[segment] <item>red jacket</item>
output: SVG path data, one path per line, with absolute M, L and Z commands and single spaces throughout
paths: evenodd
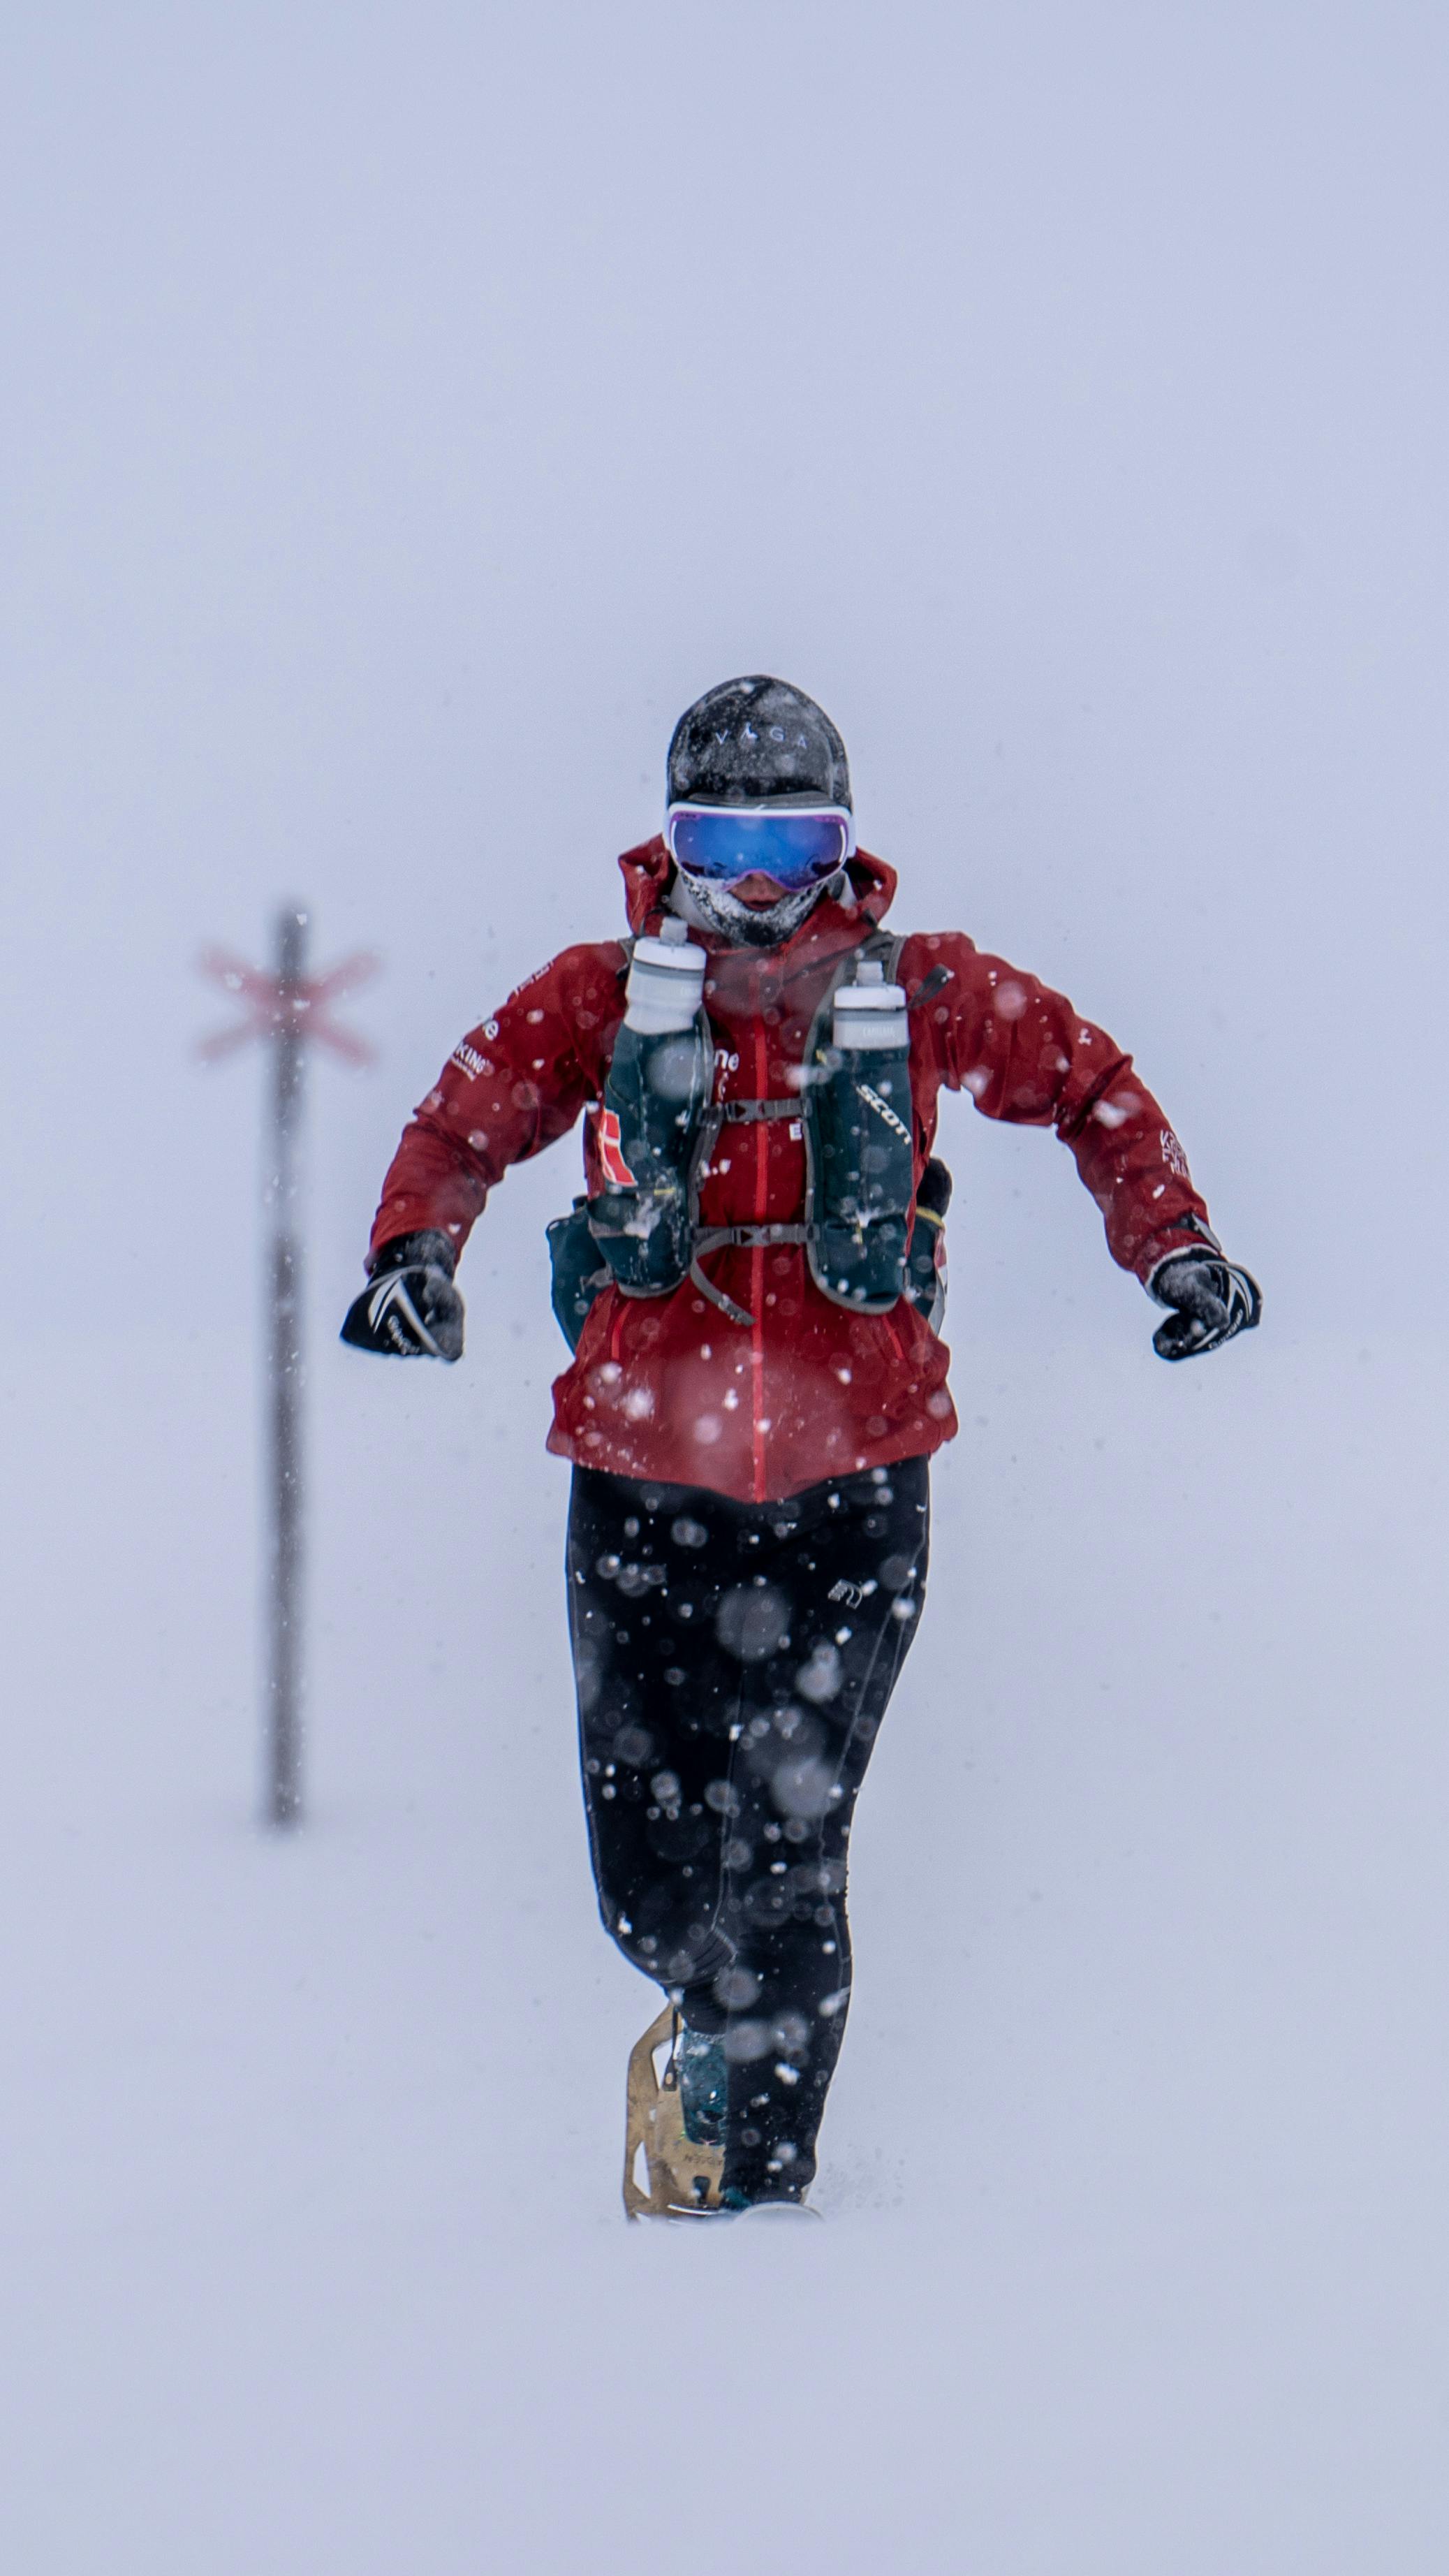
M 574 1359 L 555 1382 L 551 1452 L 632 1477 L 708 1487 L 750 1500 L 780 1499 L 825 1478 L 936 1450 L 958 1427 L 946 1380 L 950 1354 L 907 1298 L 885 1315 L 856 1315 L 829 1301 L 813 1283 L 801 1248 L 728 1248 L 708 1257 L 709 1275 L 755 1318 L 750 1329 L 732 1323 L 688 1282 L 663 1297 L 626 1297 L 610 1286 L 595 1301 Z M 1102 1212 L 1113 1258 L 1142 1277 L 1170 1250 L 1195 1244 L 1182 1220 L 1207 1216 L 1171 1127 L 1119 1048 L 1060 996 L 954 933 L 909 936 L 897 971 L 910 996 L 939 967 L 949 979 L 910 1019 L 917 1178 L 933 1145 L 939 1088 L 966 1089 L 987 1117 L 1056 1128 Z M 543 1150 L 599 1102 L 624 1004 L 625 948 L 614 940 L 570 947 L 532 977 L 458 1047 L 400 1141 L 372 1231 L 372 1249 L 419 1228 L 440 1228 L 461 1245 L 507 1166 Z M 776 950 L 739 950 L 693 930 L 711 956 L 704 994 L 716 1042 L 718 1100 L 787 1096 L 832 959 L 858 943 L 886 912 L 897 882 L 891 868 L 861 852 L 851 864 L 855 906 L 822 899 L 795 937 Z M 806 1159 L 797 1124 L 771 1121 L 725 1127 L 700 1197 L 703 1226 L 801 1221 Z M 632 930 L 656 929 L 672 863 L 658 838 L 622 856 Z M 584 1133 L 589 1194 L 602 1186 L 590 1116 Z

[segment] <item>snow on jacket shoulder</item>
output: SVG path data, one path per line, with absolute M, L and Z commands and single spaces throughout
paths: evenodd
M 551 1451 L 634 1478 L 708 1487 L 752 1500 L 779 1499 L 821 1480 L 934 1450 L 958 1428 L 946 1381 L 949 1353 L 907 1299 L 883 1316 L 850 1313 L 821 1294 L 799 1247 L 728 1246 L 706 1257 L 708 1275 L 754 1318 L 749 1327 L 733 1324 L 688 1281 L 663 1297 L 627 1297 L 611 1286 L 595 1302 L 573 1361 L 555 1383 Z M 910 998 L 912 1097 L 917 1179 L 933 1145 L 940 1088 L 965 1090 L 988 1117 L 1055 1128 L 1102 1213 L 1115 1260 L 1143 1277 L 1207 1215 L 1168 1121 L 1122 1051 L 1060 995 L 954 932 L 907 937 L 896 970 Z M 508 1165 L 540 1152 L 598 1105 L 623 1010 L 628 951 L 620 941 L 566 949 L 460 1043 L 404 1135 L 385 1182 L 371 1249 L 422 1227 L 443 1229 L 460 1246 Z M 851 865 L 853 902 L 822 901 L 795 937 L 776 950 L 737 950 L 704 936 L 710 959 L 704 994 L 715 1040 L 717 1101 L 791 1097 L 814 1012 L 837 962 L 880 922 L 896 886 L 893 870 L 861 851 Z M 700 1187 L 704 1227 L 800 1222 L 804 1210 L 805 1154 L 798 1120 L 727 1124 Z M 656 926 L 671 863 L 659 839 L 621 858 L 633 931 Z M 584 1129 L 589 1194 L 600 1187 L 591 1115 Z

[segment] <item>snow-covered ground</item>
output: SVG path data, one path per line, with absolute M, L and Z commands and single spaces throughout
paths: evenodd
M 1137 1346 L 971 1349 L 974 1423 L 940 1474 L 935 1595 L 860 1813 L 854 1881 L 858 1998 L 827 2126 L 817 2234 L 627 2230 L 618 2203 L 624 2059 L 649 1995 L 601 1937 L 589 1897 L 557 1593 L 563 1471 L 536 1454 L 550 1346 L 523 1330 L 508 1376 L 389 1371 L 329 1350 L 319 1364 L 312 1823 L 289 1843 L 251 1828 L 245 1352 L 220 1336 L 94 1349 L 6 1372 L 29 1496 L 9 1541 L 19 1598 L 49 1605 L 18 1641 L 0 1868 L 8 2021 L 5 2141 L 7 2561 L 37 2576 L 137 2568 L 445 2576 L 493 2564 L 628 2571 L 687 2542 L 690 2568 L 1184 2571 L 1433 2569 L 1443 2532 L 1446 1779 L 1429 1472 L 1412 1426 L 1435 1379 L 1416 1352 L 1385 1365 L 1334 1339 L 1279 1335 L 1199 1373 L 1162 1371 Z M 50 1449 L 56 1410 L 85 1427 L 86 1472 Z M 512 1321 L 506 1294 L 474 1299 L 475 1342 Z M 134 1511 L 136 1440 L 149 1458 L 151 1509 Z
M 10 32 L 0 170 L 6 216 L 0 1062 L 6 1106 L 0 2026 L 0 2563 L 18 2576 L 632 2576 L 655 2564 L 701 2576 L 1439 2576 L 1449 2544 L 1444 1650 L 1443 703 L 1446 671 L 1445 20 L 1413 0 L 1209 9 L 759 5 L 179 9 L 39 12 Z M 901 927 L 962 926 L 1063 986 L 1137 1052 L 1268 1312 L 1260 1335 L 1202 1366 L 1167 1370 L 1063 1153 L 951 1106 L 953 1345 L 963 1436 L 939 1465 L 932 1599 L 862 1800 L 854 1847 L 855 2007 L 823 2138 L 819 2230 L 627 2230 L 618 2205 L 625 2056 L 651 2001 L 595 1923 L 574 1765 L 559 1569 L 567 1473 L 541 1450 L 556 1366 L 542 1228 L 577 1186 L 572 1145 L 509 1177 L 464 1260 L 470 1353 L 457 1371 L 372 1365 L 334 1342 L 398 1125 L 462 1029 L 556 946 L 617 926 L 613 852 L 655 827 L 668 726 L 699 689 L 760 666 L 811 689 L 850 742 L 864 841 L 902 867 Z M 257 1060 L 202 1073 L 191 1048 L 225 1013 L 192 972 L 207 939 L 258 953 L 289 894 L 316 905 L 315 959 L 375 946 L 386 973 L 345 1011 L 381 1048 L 369 1076 L 318 1065 L 309 1102 L 310 1815 L 289 1841 L 257 1830 Z

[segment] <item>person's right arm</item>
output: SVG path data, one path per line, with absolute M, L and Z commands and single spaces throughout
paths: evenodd
M 511 1164 L 530 1158 L 569 1131 L 585 1104 L 599 1096 L 603 1071 L 624 1006 L 625 948 L 613 941 L 569 948 L 517 989 L 497 1013 L 462 1039 L 406 1128 L 385 1179 L 368 1254 L 369 1285 L 354 1302 L 343 1327 L 343 1339 L 379 1353 L 457 1359 L 462 1350 L 462 1300 L 452 1280 L 458 1257 L 489 1193 Z

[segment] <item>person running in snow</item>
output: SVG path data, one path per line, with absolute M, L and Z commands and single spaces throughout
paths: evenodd
M 493 1186 L 584 1118 L 585 1196 L 551 1228 L 555 1309 L 575 1351 L 555 1386 L 550 1451 L 573 1462 L 567 1576 L 586 1813 L 602 1922 L 627 1958 L 664 1989 L 665 2006 L 631 2056 L 624 2198 L 631 2215 L 793 2209 L 804 2203 L 851 1992 L 845 1868 L 853 1807 L 925 1599 L 930 1457 L 957 1429 L 940 1334 L 947 1174 L 932 1154 L 940 1089 L 965 1090 L 987 1118 L 1055 1129 L 1102 1213 L 1111 1254 L 1167 1313 L 1153 1346 L 1173 1362 L 1210 1352 L 1259 1320 L 1258 1288 L 1223 1255 L 1173 1129 L 1122 1050 L 1060 995 L 953 931 L 895 937 L 883 930 L 896 874 L 857 845 L 845 745 L 824 711 L 787 683 L 756 675 L 715 687 L 682 716 L 669 746 L 664 833 L 621 856 L 631 937 L 569 947 L 461 1042 L 401 1138 L 372 1229 L 368 1284 L 349 1311 L 343 1338 L 377 1353 L 458 1360 L 464 1341 L 456 1262 Z

